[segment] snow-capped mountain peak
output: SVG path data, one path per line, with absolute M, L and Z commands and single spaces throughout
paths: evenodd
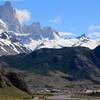
M 77 39 L 81 40 L 81 41 L 85 42 L 89 41 L 89 37 L 87 37 L 87 35 L 85 33 L 83 34 L 82 35 L 77 37 Z
M 60 36 L 65 32 L 59 32 L 50 27 L 46 26 L 45 27 L 41 27 L 41 24 L 37 21 L 38 22 L 34 22 L 30 25 L 21 25 L 19 21 L 16 16 L 16 11 L 13 7 L 9 1 L 4 4 L 5 5 L 0 6 L 0 55 L 10 55 L 22 53 L 28 53 L 32 51 L 30 50 L 34 50 L 42 48 L 54 48 L 71 47 L 82 46 L 87 47 L 91 49 L 93 49 L 97 46 L 100 45 L 100 39 L 93 40 L 89 38 L 88 38 L 86 34 L 82 34 L 82 35 L 76 38 L 71 37 L 72 34 L 70 32 L 68 37 L 67 35 L 67 39 Z M 67 34 L 68 36 L 68 33 Z M 70 37 L 72 38 L 69 38 Z
M 5 4 L 0 6 L 0 18 L 5 24 L 6 22 L 6 25 L 8 29 L 8 31 L 21 32 L 22 30 L 21 31 L 21 27 L 20 23 L 16 17 L 16 11 L 13 7 L 10 1 L 6 1 Z
M 22 44 L 20 42 L 16 36 L 15 34 L 14 36 L 14 33 L 7 31 L 9 32 L 0 32 L 0 55 L 13 55 L 23 53 L 27 53 L 31 51 L 31 50 L 27 48 Z

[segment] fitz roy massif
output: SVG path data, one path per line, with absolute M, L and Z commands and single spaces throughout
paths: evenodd
M 4 3 L 6 4 L 0 5 L 0 98 L 5 98 L 3 97 L 11 98 L 11 97 L 15 99 L 18 98 L 29 98 L 33 97 L 34 92 L 35 93 L 47 93 L 51 95 L 50 93 L 54 92 L 57 93 L 72 93 L 83 92 L 87 90 L 87 89 L 91 90 L 94 89 L 96 90 L 100 88 L 100 39 L 94 39 L 90 38 L 87 34 L 83 34 L 79 36 L 74 37 L 68 36 L 66 36 L 66 38 L 61 36 L 62 32 L 60 32 L 48 26 L 42 27 L 38 21 L 36 22 L 31 22 L 33 23 L 29 25 L 27 24 L 22 24 L 17 17 L 17 10 L 12 6 L 11 2 L 7 1 Z

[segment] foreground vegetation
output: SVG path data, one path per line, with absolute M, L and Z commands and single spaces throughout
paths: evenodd
M 0 88 L 0 100 L 13 100 L 26 99 L 30 99 L 32 97 L 30 95 L 25 92 L 24 92 L 13 86 L 9 87 L 7 87 L 3 89 Z

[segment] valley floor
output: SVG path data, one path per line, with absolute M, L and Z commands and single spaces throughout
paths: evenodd
M 65 96 L 61 95 L 63 96 L 56 96 L 50 97 L 46 100 L 100 100 L 100 97 L 71 97 Z
M 79 97 L 75 98 L 77 97 L 72 97 L 61 95 L 59 96 L 54 96 L 42 98 L 36 97 L 33 99 L 30 100 L 100 100 L 100 97 Z

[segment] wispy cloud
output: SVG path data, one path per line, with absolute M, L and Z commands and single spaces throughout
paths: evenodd
M 24 22 L 29 21 L 31 19 L 31 15 L 29 11 L 25 9 L 21 10 L 16 9 L 16 16 L 18 20 L 19 20 L 21 24 Z
M 90 27 L 88 29 L 88 35 L 87 33 L 88 37 L 93 38 L 100 38 L 100 25 L 90 25 Z
M 100 25 L 90 25 L 89 29 L 87 30 L 92 31 L 94 31 L 98 29 L 100 29 Z
M 54 25 L 58 25 L 58 24 L 62 23 L 62 14 L 59 14 L 59 15 L 49 20 L 50 23 Z
M 93 38 L 100 38 L 100 32 L 92 32 L 88 34 L 88 37 Z
M 59 32 L 59 34 L 62 38 L 66 38 L 75 37 L 75 34 L 70 32 Z

